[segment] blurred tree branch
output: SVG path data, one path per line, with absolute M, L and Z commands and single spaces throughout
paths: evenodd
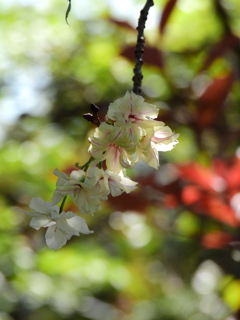
M 230 19 L 220 0 L 215 0 L 215 9 L 219 17 L 224 28 L 225 34 L 230 36 L 234 36 L 232 31 L 231 26 Z M 240 50 L 239 41 L 232 46 L 232 47 L 237 57 L 237 59 L 238 65 L 237 63 L 238 76 L 239 78 L 240 72 Z

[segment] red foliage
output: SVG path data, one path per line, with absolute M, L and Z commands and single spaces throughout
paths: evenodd
M 224 232 L 218 231 L 214 231 L 216 232 L 209 233 L 204 235 L 202 238 L 201 242 L 203 246 L 209 249 L 215 249 L 213 248 L 220 249 L 226 247 L 232 240 L 233 238 L 234 237 L 229 234 Z
M 184 180 L 188 180 L 201 187 L 208 190 L 212 190 L 212 181 L 214 178 L 214 173 L 210 170 L 212 169 L 206 168 L 204 167 L 199 164 L 195 163 L 191 163 L 186 165 L 180 166 L 178 168 L 180 171 L 181 176 Z
M 219 78 L 215 78 L 212 83 L 208 86 L 198 100 L 197 103 L 196 124 L 197 122 L 198 127 L 203 128 L 211 126 L 216 120 L 219 115 L 223 105 L 229 93 L 233 83 L 234 78 L 232 72 L 226 76 Z
M 222 160 L 216 158 L 211 168 L 206 168 L 196 163 L 192 163 L 187 165 L 179 166 L 180 176 L 181 181 L 185 182 L 185 185 L 182 190 L 181 199 L 182 203 L 187 206 L 190 206 L 193 211 L 199 214 L 207 215 L 213 217 L 213 218 L 233 227 L 238 227 L 240 223 L 233 208 L 230 206 L 231 199 L 235 193 L 240 192 L 240 159 L 234 159 L 233 163 L 229 164 L 226 163 Z
M 193 186 L 187 186 L 183 189 L 182 194 L 182 199 L 183 203 L 187 205 L 191 205 L 195 203 L 201 199 L 201 192 L 197 187 Z
M 156 172 L 155 171 L 145 176 L 141 176 L 137 179 L 138 183 L 138 187 L 135 191 L 128 194 L 123 194 L 117 197 L 110 197 L 108 201 L 113 206 L 115 210 L 123 211 L 128 210 L 136 210 L 140 212 L 144 213 L 149 205 L 154 206 L 159 206 L 163 205 L 169 208 L 175 208 L 179 204 L 180 200 L 181 191 L 177 179 L 169 184 L 165 185 L 160 184 L 156 178 Z
M 148 205 L 149 205 L 149 202 L 146 195 L 141 188 L 140 188 L 135 191 L 136 192 L 132 192 L 129 194 L 123 193 L 123 194 L 117 197 L 109 197 L 108 201 L 115 210 L 124 211 L 134 210 L 135 211 L 141 212 L 143 213 Z
M 169 208 L 174 209 L 172 208 L 176 208 L 179 203 L 179 200 L 177 196 L 173 194 L 166 194 L 164 197 L 164 205 Z
M 74 165 L 70 165 L 66 167 L 62 170 L 59 171 L 61 171 L 65 173 L 65 174 L 69 174 L 73 171 L 78 170 L 78 168 Z
M 225 34 L 221 40 L 213 46 L 207 57 L 202 66 L 200 70 L 201 71 L 207 69 L 214 61 L 216 59 L 221 56 L 230 48 L 236 45 L 236 44 L 239 40 L 235 35 L 231 34 L 227 33 L 229 34 Z
M 159 26 L 159 30 L 161 34 L 164 32 L 166 24 L 172 12 L 177 1 L 178 0 L 168 0 L 163 10 L 163 11 Z
M 109 18 L 109 21 L 118 26 L 122 28 L 128 29 L 129 30 L 136 31 L 136 29 L 129 24 L 129 23 L 125 21 L 121 21 L 111 18 Z
M 162 53 L 159 49 L 155 47 L 151 47 L 146 45 L 144 49 L 144 63 L 150 66 L 154 66 L 159 68 L 161 69 L 163 68 L 163 64 Z M 131 61 L 135 61 L 135 57 L 134 53 L 135 49 L 135 46 L 127 46 L 125 47 L 124 47 L 120 54 L 125 57 L 129 60 Z

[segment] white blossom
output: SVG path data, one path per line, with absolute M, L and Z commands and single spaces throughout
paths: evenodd
M 123 168 L 130 168 L 135 164 L 142 160 L 157 169 L 159 165 L 159 158 L 158 151 L 169 151 L 178 143 L 177 139 L 179 135 L 175 134 L 162 122 L 154 120 L 158 115 L 158 109 L 153 105 L 146 103 L 142 97 L 132 92 L 127 92 L 124 97 L 117 100 L 110 104 L 107 115 L 108 119 L 108 123 L 102 122 L 95 132 L 93 136 L 89 138 L 90 143 L 89 151 L 94 159 L 93 165 L 97 165 L 101 161 L 106 161 L 106 166 L 108 170 L 119 175 Z
M 55 204 L 61 201 L 65 196 L 69 195 L 77 206 L 82 214 L 93 213 L 100 208 L 100 200 L 102 196 L 97 188 L 93 185 L 86 184 L 84 180 L 86 179 L 86 173 L 82 170 L 72 171 L 70 175 L 60 172 L 56 168 L 53 172 L 58 178 L 56 185 L 56 189 L 53 196 L 51 204 Z
M 30 212 L 23 211 L 28 215 L 32 217 L 30 224 L 30 226 L 37 230 L 41 228 L 48 228 L 45 235 L 47 245 L 51 249 L 56 250 L 60 248 L 74 235 L 79 236 L 80 233 L 87 234 L 93 233 L 93 231 L 90 231 L 84 219 L 80 217 L 69 211 L 67 212 L 61 211 L 63 212 L 59 213 L 59 207 L 48 202 L 45 202 L 42 198 L 37 197 L 32 199 L 29 206 L 32 209 L 36 211 Z
M 95 131 L 94 136 L 90 137 L 89 140 L 91 144 L 89 148 L 89 153 L 97 160 L 92 164 L 96 164 L 101 161 L 106 160 L 106 166 L 111 172 L 118 173 L 122 171 L 122 167 L 127 168 L 131 167 L 133 164 L 130 160 L 131 154 L 135 153 L 139 141 L 135 139 L 135 136 L 131 130 L 126 130 L 126 126 L 114 126 L 103 122 Z M 127 126 L 131 126 L 131 122 Z
M 99 190 L 100 193 L 104 195 L 104 198 L 101 200 L 107 200 L 109 194 L 110 194 L 114 197 L 121 195 L 124 192 L 129 193 L 135 189 L 136 189 L 136 184 L 138 183 L 131 180 L 131 179 L 125 176 L 124 175 L 122 171 L 117 174 L 108 170 L 104 171 L 105 170 L 101 169 L 94 167 L 95 168 L 90 168 L 86 181 L 90 186 L 93 182 L 95 178 L 96 180 L 96 186 L 98 186 Z

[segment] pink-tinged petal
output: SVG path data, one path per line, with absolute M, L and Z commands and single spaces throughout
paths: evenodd
M 168 127 L 163 127 L 159 129 L 160 130 L 155 131 L 153 136 L 152 139 L 153 142 L 158 143 L 162 142 L 171 138 L 174 136 L 175 136 L 171 129 Z M 177 136 L 178 138 L 178 135 L 176 135 L 175 140 Z M 157 127 L 156 129 L 158 129 Z
M 130 103 L 130 114 L 134 113 L 133 112 L 133 106 L 131 101 Z M 130 100 L 132 98 L 130 94 Z
M 130 162 L 129 164 L 129 162 L 126 158 L 125 156 L 125 159 L 121 156 L 119 160 L 120 160 L 120 165 L 125 168 L 131 168 L 132 166 Z
M 119 170 L 119 160 L 120 154 L 119 147 L 115 145 L 110 145 L 110 146 L 106 152 L 105 156 L 106 158 L 106 164 L 108 169 L 113 172 L 118 172 Z
M 113 141 L 115 141 L 119 138 L 122 133 L 122 130 L 119 130 L 116 134 L 113 139 Z
M 99 142 L 95 140 L 97 139 L 95 138 L 96 139 L 91 138 L 89 138 L 89 142 L 94 145 L 99 146 L 103 145 Z

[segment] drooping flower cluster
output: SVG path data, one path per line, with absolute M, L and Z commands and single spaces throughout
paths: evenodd
M 135 94 L 127 92 L 123 98 L 121 98 L 110 104 L 107 116 L 107 121 L 100 124 L 99 128 L 97 128 L 93 137 L 89 138 L 90 144 L 89 152 L 95 160 L 95 163 L 106 160 L 107 168 L 111 171 L 117 173 L 121 172 L 125 168 L 130 168 L 141 160 L 147 163 L 154 168 L 157 169 L 159 165 L 158 151 L 170 151 L 178 143 L 177 139 L 178 135 L 173 133 L 169 127 L 166 127 L 164 123 L 154 120 L 158 114 L 158 109 L 153 105 L 146 103 L 142 97 Z
M 100 123 L 93 136 L 89 138 L 90 145 L 89 150 L 91 157 L 88 162 L 77 170 L 73 171 L 68 175 L 55 169 L 53 173 L 58 177 L 55 190 L 51 202 L 46 202 L 39 198 L 33 198 L 30 204 L 30 208 L 36 212 L 24 212 L 33 217 L 30 225 L 37 230 L 42 227 L 48 228 L 46 234 L 46 242 L 50 249 L 59 249 L 74 235 L 81 233 L 88 234 L 94 232 L 89 230 L 84 219 L 71 212 L 65 212 L 61 210 L 68 195 L 78 207 L 81 214 L 93 213 L 99 209 L 103 200 L 107 200 L 109 196 L 119 196 L 124 192 L 129 193 L 135 189 L 137 183 L 126 176 L 126 168 L 130 168 L 135 164 L 142 160 L 157 170 L 159 163 L 158 151 L 170 151 L 178 142 L 177 140 L 178 134 L 174 134 L 169 127 L 166 127 L 164 123 L 155 120 L 158 114 L 158 109 L 153 105 L 146 103 L 142 97 L 137 95 L 132 92 L 127 92 L 123 98 L 121 98 L 110 104 L 105 122 Z M 105 163 L 106 170 L 102 169 L 102 163 Z M 56 204 L 62 201 L 60 209 Z

